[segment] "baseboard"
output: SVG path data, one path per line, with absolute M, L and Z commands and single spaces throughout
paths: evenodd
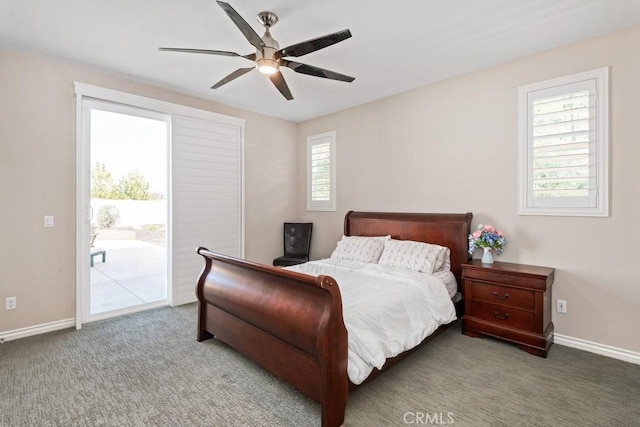
M 578 349 L 597 354 L 640 365 L 640 353 L 592 342 L 555 333 L 554 336 L 554 343 L 560 345 Z
M 0 343 L 45 333 L 75 327 L 75 317 L 70 319 L 68 319 L 42 324 L 33 326 L 4 332 L 0 332 Z

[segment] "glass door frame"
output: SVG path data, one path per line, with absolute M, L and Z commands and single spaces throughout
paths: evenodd
M 76 95 L 76 144 L 77 148 L 76 185 L 76 329 L 80 329 L 84 323 L 122 315 L 167 305 L 173 305 L 172 297 L 171 208 L 171 177 L 170 173 L 171 153 L 171 115 L 155 109 L 144 100 L 148 99 L 79 83 L 75 83 Z M 167 122 L 167 165 L 167 210 L 166 233 L 167 267 L 166 271 L 167 299 L 155 302 L 146 303 L 93 315 L 90 312 L 90 226 L 91 221 L 90 190 L 91 177 L 90 112 L 92 108 L 96 109 L 163 121 Z

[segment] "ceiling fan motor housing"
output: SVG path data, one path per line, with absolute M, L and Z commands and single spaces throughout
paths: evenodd
M 276 52 L 279 51 L 279 43 L 274 39 L 272 37 L 269 31 L 269 26 L 266 26 L 266 30 L 262 38 L 264 42 L 264 48 L 256 50 L 256 68 L 261 72 L 265 74 L 273 74 L 279 70 L 278 58 L 276 56 Z

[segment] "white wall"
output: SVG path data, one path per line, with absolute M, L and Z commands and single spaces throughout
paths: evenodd
M 552 297 L 568 300 L 568 315 L 553 314 L 556 333 L 640 353 L 640 275 L 634 267 L 640 256 L 640 104 L 640 26 L 628 30 L 597 38 L 442 82 L 303 123 L 298 128 L 298 213 L 314 222 L 313 251 L 315 259 L 329 255 L 341 234 L 344 214 L 349 210 L 441 212 L 474 212 L 474 226 L 479 223 L 492 224 L 505 232 L 509 241 L 506 251 L 496 260 L 555 267 L 556 277 Z M 516 216 L 517 198 L 517 86 L 597 68 L 611 66 L 611 216 L 607 218 Z M 337 213 L 305 212 L 305 153 L 303 149 L 307 136 L 330 130 L 337 131 Z

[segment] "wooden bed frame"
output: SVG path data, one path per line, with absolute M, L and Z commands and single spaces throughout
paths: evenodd
M 302 393 L 320 403 L 322 427 L 335 427 L 343 425 L 348 392 L 356 386 L 349 381 L 347 374 L 347 333 L 343 321 L 341 295 L 336 281 L 330 276 L 311 276 L 214 253 L 199 247 L 197 252 L 204 257 L 205 265 L 197 285 L 199 305 L 197 339 L 201 341 L 214 337 L 229 345 Z M 451 269 L 458 282 L 458 290 L 462 293 L 461 264 L 468 260 L 468 239 L 472 214 L 375 213 L 349 211 L 344 220 L 344 235 L 373 236 L 390 235 L 395 239 L 421 241 L 449 247 L 451 251 Z M 405 357 L 410 352 L 406 352 L 385 362 L 385 370 Z M 442 327 L 428 337 L 425 342 L 442 331 Z M 366 382 L 381 372 L 375 369 Z

